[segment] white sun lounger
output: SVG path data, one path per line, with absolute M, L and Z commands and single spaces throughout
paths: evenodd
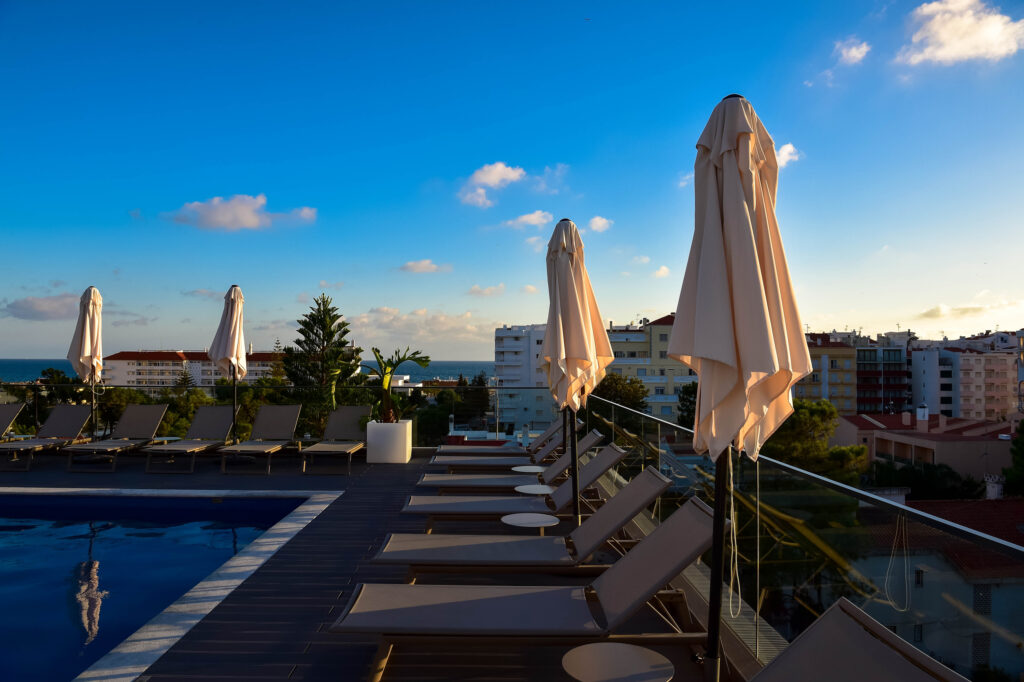
M 504 515 L 516 513 L 557 513 L 572 503 L 572 480 L 565 480 L 549 496 L 467 495 L 412 495 L 400 512 L 428 516 L 428 528 L 435 520 L 456 519 L 481 519 L 485 520 L 499 518 Z M 584 491 L 625 457 L 626 452 L 613 444 L 605 447 L 580 469 L 579 490 Z
M 492 473 L 470 474 L 423 474 L 417 484 L 418 486 L 436 488 L 443 492 L 448 491 L 479 491 L 488 492 L 513 491 L 516 486 L 542 483 L 550 486 L 569 469 L 572 460 L 571 452 L 567 451 L 554 462 L 549 465 L 539 474 Z M 578 442 L 578 452 L 580 456 L 603 441 L 603 435 L 595 429 Z
M 29 471 L 35 454 L 42 451 L 54 449 L 73 442 L 78 439 L 91 414 L 91 408 L 87 405 L 56 405 L 33 438 L 0 443 L 0 454 L 12 454 L 11 462 L 21 461 L 19 455 L 28 455 L 23 459 L 24 465 L 20 467 L 8 467 L 4 470 Z
M 567 536 L 488 535 L 395 533 L 389 535 L 374 561 L 387 564 L 408 564 L 413 575 L 425 571 L 459 572 L 468 569 L 511 572 L 560 569 L 567 570 L 579 569 L 597 549 L 647 507 L 670 485 L 671 481 L 652 467 L 648 467 L 623 488 Z M 703 503 L 695 499 L 685 504 L 710 517 L 711 510 Z M 594 566 L 600 571 L 606 566 Z
M 167 463 L 173 462 L 175 458 L 188 456 L 190 460 L 189 469 L 162 469 L 157 473 L 194 473 L 197 455 L 225 445 L 229 436 L 233 420 L 232 407 L 228 405 L 204 405 L 197 409 L 185 438 L 178 441 L 145 447 L 141 451 L 147 455 L 145 472 L 152 473 L 151 467 L 153 458 L 163 459 Z
M 70 472 L 107 473 L 116 471 L 118 455 L 138 448 L 151 442 L 154 438 L 167 409 L 166 403 L 158 405 L 128 405 L 115 426 L 110 438 L 93 442 L 71 445 L 62 450 L 68 454 L 66 470 Z M 91 464 L 96 462 L 109 462 L 110 468 L 98 468 L 90 466 L 76 468 L 76 464 Z

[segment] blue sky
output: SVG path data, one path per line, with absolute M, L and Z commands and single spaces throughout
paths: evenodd
M 76 297 L 91 283 L 105 296 L 105 349 L 204 347 L 214 335 L 224 290 L 236 282 L 246 294 L 247 335 L 258 347 L 294 338 L 292 323 L 324 289 L 350 320 L 359 346 L 419 347 L 439 359 L 489 359 L 495 324 L 544 322 L 547 302 L 542 246 L 558 218 L 571 216 L 583 230 L 588 266 L 604 317 L 619 323 L 674 310 L 692 234 L 694 144 L 717 100 L 733 91 L 747 95 L 789 161 L 781 171 L 778 215 L 804 320 L 813 329 L 861 327 L 868 333 L 910 327 L 927 336 L 1024 327 L 1020 155 L 1024 142 L 1024 2 L 732 3 L 726 8 L 685 7 L 683 3 L 46 3 L 6 1 L 0 7 L 0 218 L 6 257 L 0 273 L 0 357 L 62 357 L 73 332 Z

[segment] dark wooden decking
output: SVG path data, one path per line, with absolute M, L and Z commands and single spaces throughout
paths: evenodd
M 148 669 L 140 679 L 149 682 L 178 682 L 204 680 L 360 680 L 366 677 L 378 643 L 374 637 L 333 634 L 327 631 L 347 602 L 354 586 L 361 582 L 403 582 L 407 575 L 404 567 L 382 567 L 370 561 L 389 532 L 422 532 L 424 521 L 398 512 L 426 466 L 426 459 L 416 458 L 408 466 L 354 464 L 352 476 L 297 476 L 296 463 L 284 459 L 271 477 L 216 474 L 209 463 L 193 476 L 143 475 L 135 462 L 120 467 L 116 474 L 100 476 L 66 474 L 44 459 L 30 474 L 0 474 L 0 486 L 23 485 L 63 487 L 309 489 L 345 490 L 344 494 L 290 541 Z M 383 680 L 569 680 L 559 665 L 565 646 L 496 647 L 464 649 L 419 648 L 399 646 L 391 656 Z M 689 661 L 688 648 L 658 648 L 677 665 L 677 679 L 699 679 L 699 669 Z M 499 524 L 451 524 L 437 527 L 438 532 L 478 531 L 510 532 Z M 479 582 L 501 578 L 475 576 L 464 581 Z

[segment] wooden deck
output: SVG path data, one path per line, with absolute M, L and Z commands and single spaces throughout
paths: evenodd
M 102 476 L 66 474 L 44 461 L 30 474 L 2 474 L 0 485 L 148 488 L 222 488 L 324 489 L 345 490 L 344 494 L 282 548 L 138 678 L 146 682 L 178 682 L 202 680 L 365 680 L 377 648 L 377 638 L 330 633 L 326 631 L 346 604 L 354 586 L 361 582 L 404 582 L 406 568 L 378 566 L 370 561 L 389 532 L 422 532 L 424 521 L 398 512 L 426 466 L 426 458 L 416 458 L 408 466 L 353 464 L 353 476 L 297 476 L 294 463 L 275 463 L 275 476 L 217 475 L 209 463 L 194 476 L 142 475 L 136 464 L 120 467 L 118 473 Z M 395 647 L 383 680 L 570 680 L 559 665 L 565 646 L 531 646 L 458 649 Z M 677 679 L 701 679 L 700 669 L 689 660 L 691 652 L 684 647 L 657 647 L 676 664 Z M 479 531 L 509 532 L 510 528 L 495 524 L 452 524 L 437 527 L 438 532 Z M 446 578 L 447 582 L 501 581 L 501 577 Z M 568 531 L 560 525 L 553 532 Z

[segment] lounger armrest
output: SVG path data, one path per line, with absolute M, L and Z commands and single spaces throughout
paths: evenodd
M 354 607 L 362 592 L 364 587 L 363 583 L 357 584 L 344 608 L 339 616 L 335 621 L 328 629 L 333 632 L 344 631 L 339 628 L 341 628 L 345 619 Z

